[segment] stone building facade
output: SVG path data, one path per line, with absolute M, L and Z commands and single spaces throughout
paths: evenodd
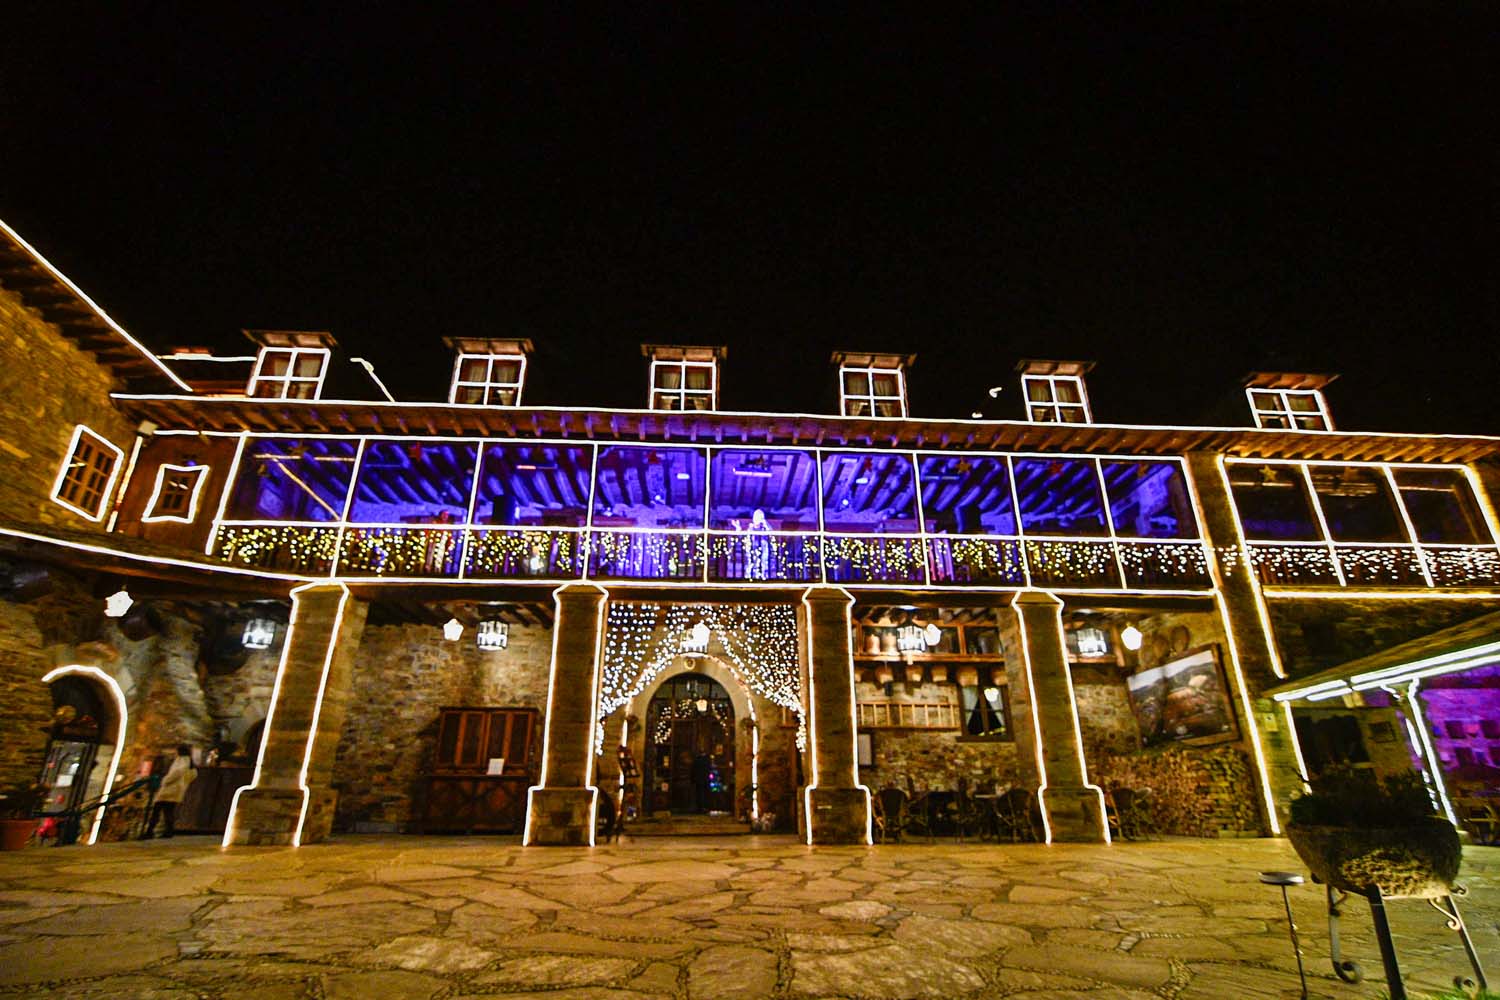
M 1080 362 L 1023 362 L 1024 420 L 954 420 L 906 416 L 904 356 L 839 353 L 840 413 L 823 416 L 719 412 L 713 391 L 722 350 L 648 347 L 652 410 L 516 407 L 528 341 L 462 340 L 448 403 L 392 403 L 324 389 L 337 343 L 323 332 L 249 331 L 257 352 L 240 391 L 204 353 L 151 354 L 7 228 L 0 265 L 0 783 L 43 779 L 88 816 L 179 742 L 223 767 L 217 824 L 226 844 L 309 843 L 341 830 L 414 830 L 460 751 L 444 744 L 451 709 L 535 713 L 535 740 L 499 774 L 462 771 L 485 789 L 521 788 L 511 829 L 533 844 L 592 843 L 603 816 L 624 810 L 638 826 L 703 805 L 707 781 L 728 821 L 797 833 L 811 843 L 865 842 L 875 827 L 873 790 L 1029 790 L 1046 839 L 1099 840 L 1111 837 L 1111 788 L 1151 788 L 1157 828 L 1201 837 L 1276 834 L 1290 799 L 1326 766 L 1349 763 L 1384 775 L 1419 766 L 1439 790 L 1455 760 L 1401 734 L 1426 732 L 1421 647 L 1475 669 L 1500 595 L 1496 516 L 1500 438 L 1335 431 L 1319 395 L 1327 377 L 1258 372 L 1247 379 L 1248 427 L 1148 427 L 1093 422 Z M 1485 750 L 1488 673 L 1473 685 L 1428 687 L 1472 766 L 1500 766 Z M 89 478 L 87 511 L 57 495 L 69 476 Z M 79 451 L 80 427 L 111 446 Z M 703 692 L 666 701 L 683 677 Z M 97 825 L 101 836 L 131 834 L 120 820 Z M 61 697 L 65 677 L 89 713 Z

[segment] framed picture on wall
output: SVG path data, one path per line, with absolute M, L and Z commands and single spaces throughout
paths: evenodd
M 873 734 L 868 732 L 858 732 L 857 737 L 857 762 L 859 767 L 870 767 L 874 766 L 873 745 Z
M 1148 747 L 1173 742 L 1205 744 L 1229 741 L 1239 737 L 1229 699 L 1227 683 L 1215 646 L 1210 645 L 1187 651 L 1174 660 L 1135 674 L 1126 680 L 1129 699 L 1140 729 L 1143 745 Z

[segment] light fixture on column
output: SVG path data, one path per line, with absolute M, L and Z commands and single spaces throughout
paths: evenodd
M 481 650 L 490 651 L 505 650 L 508 646 L 508 624 L 498 620 L 485 620 L 478 624 L 476 636 L 476 645 Z
M 276 621 L 266 618 L 257 617 L 249 620 L 246 625 L 242 635 L 242 644 L 245 649 L 254 650 L 269 649 L 274 642 L 276 633 Z
M 700 621 L 684 634 L 680 641 L 680 650 L 684 655 L 695 656 L 705 655 L 711 638 L 711 632 L 707 625 Z
M 115 618 L 120 618 L 127 614 L 135 602 L 123 586 L 120 590 L 106 598 L 104 613 L 106 617 Z
M 1081 627 L 1076 632 L 1078 652 L 1080 656 L 1104 656 L 1108 654 L 1108 638 L 1106 633 L 1101 629 L 1094 627 Z
M 455 618 L 450 618 L 442 627 L 444 637 L 447 641 L 454 642 L 458 641 L 461 637 L 464 630 L 463 624 Z
M 1132 625 L 1125 627 L 1120 634 L 1121 641 L 1125 648 L 1132 651 L 1136 651 L 1140 649 L 1143 643 L 1143 635 L 1139 629 Z

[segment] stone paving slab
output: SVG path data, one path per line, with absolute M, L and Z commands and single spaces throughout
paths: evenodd
M 1159 841 L 1108 846 L 951 844 L 810 848 L 781 837 L 657 838 L 597 848 L 522 848 L 511 838 L 342 837 L 321 846 L 221 850 L 209 837 L 0 853 L 0 1000 L 12 996 L 267 1000 L 518 998 L 632 1000 L 1042 1000 L 1078 996 L 1109 1000 L 1280 1000 L 1300 992 L 1279 892 L 1258 882 L 1258 871 L 1301 869 L 1285 840 Z M 1379 960 L 1364 903 L 1349 903 L 1342 926 L 1346 955 L 1362 962 L 1372 981 L 1353 987 L 1331 977 L 1322 892 L 1311 884 L 1292 890 L 1313 996 L 1349 1000 L 1380 996 Z M 1422 902 L 1397 900 L 1387 907 L 1410 988 L 1437 992 L 1467 967 L 1455 934 Z M 1478 949 L 1500 979 L 1500 848 L 1468 848 L 1461 879 L 1472 891 L 1462 904 Z

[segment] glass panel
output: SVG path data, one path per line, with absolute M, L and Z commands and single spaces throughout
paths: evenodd
M 685 401 L 686 405 L 682 408 L 697 411 L 708 411 L 711 407 L 712 400 L 710 395 L 706 394 L 688 395 Z
M 1057 401 L 1067 403 L 1082 404 L 1082 399 L 1079 389 L 1079 384 L 1073 379 L 1064 378 L 1057 380 L 1054 384 Z
M 349 516 L 350 524 L 463 524 L 466 519 L 478 445 L 470 443 L 369 441 L 361 462 Z
M 1033 402 L 1051 402 L 1053 397 L 1050 383 L 1046 379 L 1036 378 L 1029 378 L 1025 380 L 1026 399 Z
M 624 527 L 703 528 L 705 508 L 706 456 L 701 449 L 636 446 L 612 446 L 601 449 L 595 483 L 594 522 L 595 527 Z
M 971 626 L 965 628 L 965 651 L 970 655 L 999 655 L 1002 651 L 998 627 L 986 626 Z
M 512 360 L 495 360 L 491 368 L 490 381 L 494 383 L 505 384 L 514 384 L 520 381 L 520 363 Z
M 1284 429 L 1290 426 L 1287 418 L 1279 412 L 1261 415 L 1261 426 L 1265 428 Z
M 1034 422 L 1055 422 L 1055 411 L 1051 406 L 1031 407 L 1031 420 Z
M 1492 544 L 1492 539 L 1467 479 L 1462 470 L 1397 468 L 1394 474 L 1401 496 L 1421 542 L 1437 544 Z
M 1059 408 L 1059 414 L 1060 422 L 1069 423 L 1086 423 L 1086 412 L 1080 407 L 1063 406 Z
M 293 381 L 288 384 L 285 398 L 302 399 L 312 399 L 316 397 L 317 389 L 317 382 L 305 381 Z
M 1233 497 L 1238 510 L 1242 529 L 1248 540 L 1321 540 L 1323 536 L 1310 503 L 1300 467 L 1288 465 L 1264 465 L 1228 464 L 1227 469 Z
M 354 470 L 356 442 L 346 439 L 251 438 L 246 443 L 225 517 L 232 520 L 332 521 L 341 518 Z
M 460 387 L 455 390 L 454 401 L 461 404 L 482 404 L 485 400 L 485 390 L 481 387 L 476 386 L 472 387 Z
M 923 456 L 920 461 L 922 500 L 927 532 L 938 534 L 972 534 L 1015 535 L 1017 530 L 1010 486 L 1009 466 L 1003 458 L 978 456 L 931 456 Z
M 898 417 L 902 415 L 899 400 L 889 399 L 891 400 L 878 400 L 875 404 L 874 412 L 876 416 L 885 417 Z
M 655 395 L 653 403 L 653 409 L 660 410 L 675 410 L 680 409 L 681 397 L 675 394 L 659 393 Z
M 855 371 L 844 371 L 844 390 L 846 395 L 869 395 L 870 389 L 869 375 L 865 372 Z
M 899 381 L 895 372 L 879 372 L 872 375 L 873 394 L 878 397 L 899 397 Z
M 315 379 L 319 376 L 325 359 L 321 353 L 298 353 L 296 360 L 294 374 L 299 377 Z
M 824 526 L 829 533 L 915 533 L 919 530 L 916 518 L 916 499 L 911 458 L 904 454 L 871 454 L 834 452 L 825 454 L 823 464 Z
M 277 381 L 258 380 L 250 394 L 251 398 L 282 398 L 284 390 L 284 383 Z
M 1320 505 L 1331 536 L 1336 541 L 1361 542 L 1395 542 L 1408 540 L 1384 474 L 1381 470 L 1369 467 L 1310 465 L 1309 470 Z
M 1096 470 L 1092 460 L 1069 458 L 1023 458 L 1014 460 L 1015 480 L 1023 529 L 1028 534 L 1089 536 L 1108 534 Z
M 1328 429 L 1326 422 L 1321 414 L 1307 414 L 1305 415 L 1299 415 L 1294 418 L 1297 428 L 1305 430 L 1324 430 Z
M 703 366 L 692 366 L 687 369 L 687 389 L 709 390 L 711 386 L 711 369 Z
M 1253 405 L 1256 410 L 1271 412 L 1277 412 L 1281 410 L 1280 397 L 1278 393 L 1263 391 L 1252 391 L 1251 396 Z
M 460 365 L 459 380 L 467 382 L 483 382 L 487 380 L 488 364 L 488 359 L 484 357 L 469 357 L 463 359 Z
M 1319 409 L 1315 395 L 1300 393 L 1289 393 L 1286 398 L 1289 410 L 1295 413 L 1318 413 Z
M 1101 465 L 1109 499 L 1111 516 L 1117 538 L 1197 538 L 1197 529 L 1181 466 L 1174 462 L 1122 461 L 1103 461 Z
M 261 371 L 261 375 L 278 376 L 285 376 L 289 370 L 291 359 L 290 352 L 279 350 L 272 350 L 265 353 Z
M 514 388 L 499 388 L 493 387 L 488 390 L 488 404 L 495 406 L 515 406 L 518 391 Z
M 654 367 L 655 375 L 655 386 L 660 389 L 680 389 L 682 385 L 682 372 L 680 366 L 659 364 Z
M 852 398 L 845 401 L 845 414 L 853 416 L 864 416 L 870 414 L 870 405 L 867 399 Z
M 586 524 L 592 447 L 583 445 L 492 444 L 485 446 L 474 512 L 474 523 L 487 525 L 582 527 Z
M 812 452 L 785 450 L 735 450 L 714 451 L 712 458 L 712 491 L 709 526 L 716 530 L 751 531 L 818 531 L 816 466 Z

